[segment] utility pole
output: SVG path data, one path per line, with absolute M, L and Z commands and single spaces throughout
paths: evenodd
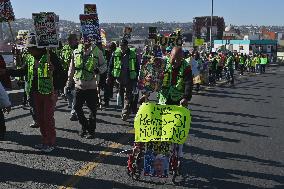
M 210 53 L 212 50 L 213 45 L 212 34 L 213 20 L 213 15 L 214 7 L 213 9 L 214 5 L 214 1 L 213 3 L 214 0 L 211 0 L 211 17 L 210 32 Z

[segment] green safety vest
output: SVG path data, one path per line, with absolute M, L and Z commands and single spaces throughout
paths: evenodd
M 122 52 L 120 48 L 117 48 L 115 52 L 114 53 L 114 65 L 113 69 L 112 74 L 114 78 L 119 78 L 121 74 L 122 60 Z M 130 79 L 133 80 L 137 78 L 136 67 L 136 53 L 135 49 L 131 48 L 130 47 L 129 61 Z
M 53 91 L 53 80 L 48 67 L 47 55 L 43 55 L 40 60 L 39 63 L 37 71 L 38 80 L 38 84 L 37 88 L 38 92 L 45 95 L 46 94 L 51 94 Z M 26 58 L 26 61 L 28 65 L 28 75 L 27 79 L 28 85 L 26 91 L 27 95 L 30 95 L 33 80 L 34 76 L 34 71 L 35 59 L 32 55 L 28 55 Z
M 74 52 L 75 71 L 75 73 L 74 75 L 76 79 L 85 81 L 89 81 L 93 79 L 94 77 L 94 72 L 95 68 L 98 64 L 98 54 L 100 50 L 97 46 L 91 52 L 86 60 L 83 60 L 84 53 L 83 46 L 81 43 L 76 50 Z
M 65 71 L 68 70 L 70 62 L 71 62 L 73 50 L 70 46 L 71 45 L 65 45 L 62 49 L 60 55 L 60 56 L 63 61 L 63 67 Z
M 188 62 L 185 60 L 183 61 L 178 73 L 176 85 L 173 86 L 172 83 L 172 66 L 169 60 L 166 61 L 166 66 L 162 83 L 162 89 L 160 93 L 159 94 L 159 99 L 160 103 L 164 104 L 169 99 L 173 100 L 174 101 L 178 101 L 182 99 L 184 94 L 185 86 L 184 77 L 184 73 L 185 69 L 189 66 Z
M 226 66 L 230 69 L 233 69 L 234 65 L 233 66 L 234 58 L 233 56 L 229 56 L 229 57 L 226 62 Z
M 243 65 L 245 62 L 244 57 L 240 57 L 239 62 L 239 64 Z
M 268 60 L 267 58 L 262 58 L 264 57 L 260 58 L 260 64 L 265 65 L 267 64 Z

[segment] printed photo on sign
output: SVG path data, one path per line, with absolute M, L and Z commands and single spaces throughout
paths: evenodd
M 97 14 L 97 9 L 96 4 L 85 4 L 84 7 L 84 14 Z
M 55 13 L 34 13 L 33 16 L 34 23 L 36 34 L 36 38 L 37 46 L 40 47 L 58 47 L 59 45 L 58 34 L 57 32 L 56 17 Z
M 127 39 L 131 39 L 132 28 L 130 27 L 125 27 L 123 31 L 124 35 L 123 33 L 123 38 Z
M 13 10 L 12 5 L 10 1 L 11 0 L 0 0 L 0 22 L 4 22 L 13 21 L 15 20 L 15 16 Z
M 85 43 L 96 42 L 100 42 L 101 40 L 99 25 L 99 21 L 97 15 L 91 14 L 90 15 L 86 14 L 81 14 L 80 17 L 81 26 L 82 30 L 83 38 Z

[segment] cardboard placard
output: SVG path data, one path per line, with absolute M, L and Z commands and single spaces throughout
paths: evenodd
M 15 16 L 13 10 L 12 5 L 10 1 L 11 0 L 0 0 L 0 22 L 6 22 L 13 21 L 15 20 Z
M 163 46 L 173 46 L 171 47 L 178 46 L 182 46 L 183 42 L 182 37 L 180 36 L 167 37 L 163 36 L 159 36 L 156 41 L 156 44 Z
M 56 18 L 56 14 L 51 12 L 45 12 L 40 13 L 33 13 L 32 16 L 33 17 L 36 36 L 36 40 L 37 46 L 41 48 L 48 47 L 57 47 L 59 46 L 59 42 L 57 30 Z
M 135 142 L 171 142 L 179 144 L 185 143 L 189 132 L 191 120 L 190 110 L 183 107 L 172 105 L 162 105 L 151 103 L 144 103 L 139 107 L 139 111 L 136 115 L 134 122 L 135 134 Z
M 148 39 L 156 39 L 157 37 L 157 27 L 149 27 L 149 34 Z
M 84 14 L 97 14 L 97 9 L 96 4 L 85 4 L 84 7 Z
M 130 27 L 125 27 L 123 31 L 123 38 L 128 40 L 131 39 L 132 28 Z
M 101 40 L 99 25 L 99 23 L 98 16 L 95 14 L 81 14 L 80 17 L 81 26 L 82 30 L 83 38 L 85 43 L 98 42 L 102 41 Z

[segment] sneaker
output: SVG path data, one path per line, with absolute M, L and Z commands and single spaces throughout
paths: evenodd
M 30 123 L 30 128 L 39 128 L 39 125 L 35 122 L 31 124 Z
M 87 139 L 94 139 L 95 137 L 95 135 L 94 134 L 90 134 L 85 137 Z
M 48 153 L 52 152 L 55 148 L 53 146 L 49 146 L 44 144 L 37 144 L 39 145 L 35 145 L 35 148 L 43 152 Z
M 79 132 L 79 136 L 83 137 L 82 138 L 86 136 L 87 135 L 87 131 L 82 130 Z
M 70 117 L 70 121 L 78 121 L 78 118 L 76 114 L 74 114 Z
M 55 148 L 56 147 L 45 145 L 44 146 L 41 150 L 40 148 L 40 150 L 45 153 L 49 153 L 53 151 Z
M 44 146 L 44 144 L 37 144 L 37 146 L 36 144 L 34 148 L 37 149 L 41 150 Z
M 125 121 L 128 119 L 128 115 L 126 114 L 122 114 L 121 117 L 122 120 Z

